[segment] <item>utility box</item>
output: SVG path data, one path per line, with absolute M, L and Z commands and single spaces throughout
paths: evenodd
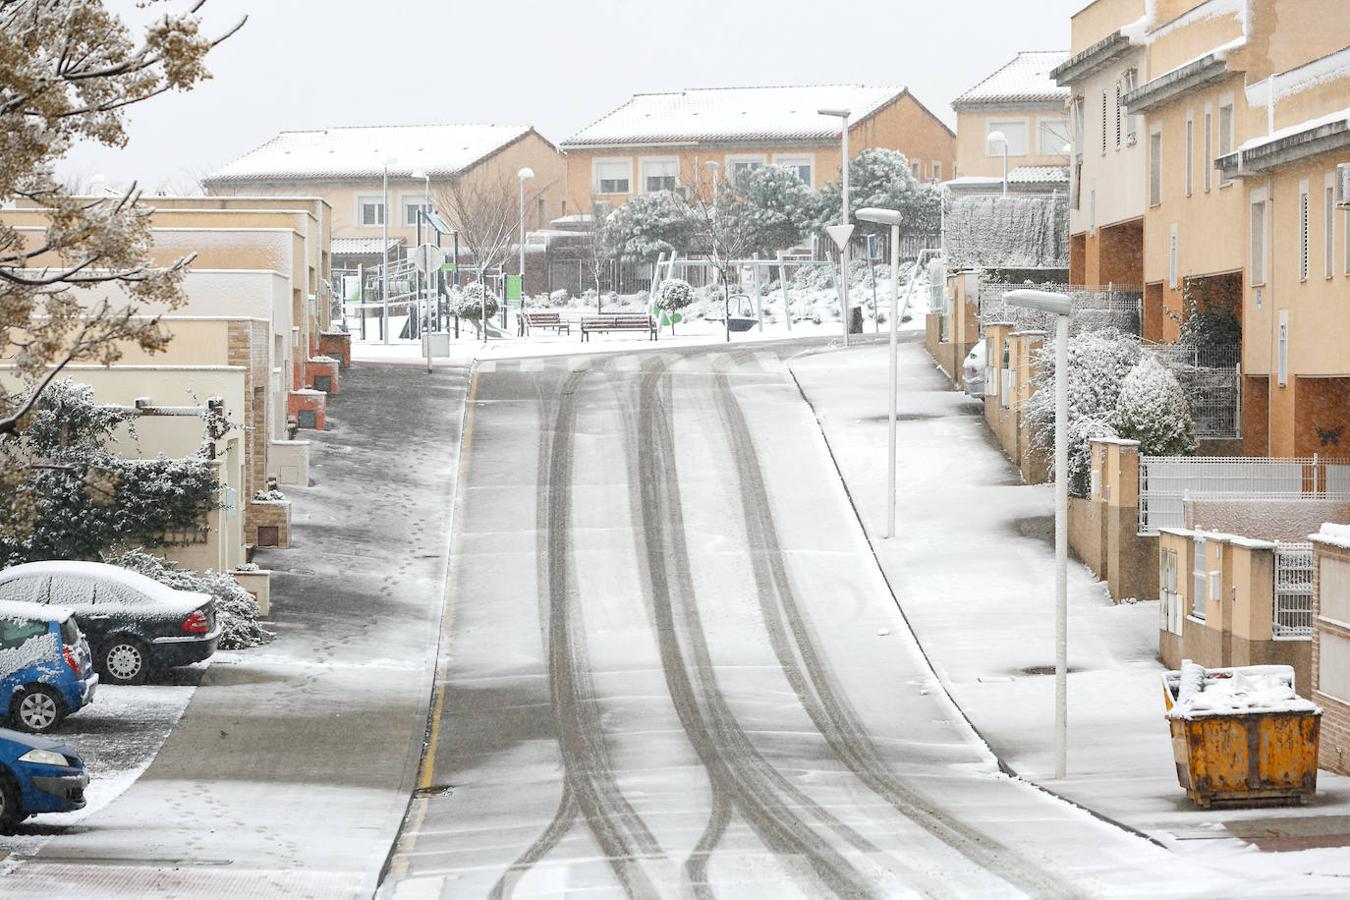
M 1208 807 L 1215 803 L 1233 806 L 1253 806 L 1274 803 L 1305 803 L 1315 795 L 1321 709 L 1294 693 L 1294 674 L 1291 666 L 1274 665 L 1208 669 L 1183 659 L 1182 669 L 1163 674 L 1164 697 L 1179 784 L 1199 807 Z
M 433 357 L 448 357 L 450 353 L 450 335 L 446 332 L 433 332 L 423 334 L 423 355 Z

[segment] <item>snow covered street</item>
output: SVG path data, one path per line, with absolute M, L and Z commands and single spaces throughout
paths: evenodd
M 452 556 L 455 560 L 428 764 L 381 897 L 589 895 L 766 897 L 840 895 L 1212 896 L 1240 890 L 1222 874 L 1181 863 L 1162 848 L 1006 775 L 938 683 L 880 574 L 809 409 L 782 364 L 806 345 L 799 342 L 719 351 L 689 350 L 497 363 L 474 379 Z

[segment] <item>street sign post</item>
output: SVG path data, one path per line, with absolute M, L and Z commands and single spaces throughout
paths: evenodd
M 840 257 L 840 275 L 841 317 L 843 321 L 843 337 L 844 347 L 848 346 L 848 340 L 850 324 L 850 308 L 848 294 L 848 247 L 850 238 L 855 228 L 853 224 L 843 224 L 826 227 L 826 230 L 839 251 Z

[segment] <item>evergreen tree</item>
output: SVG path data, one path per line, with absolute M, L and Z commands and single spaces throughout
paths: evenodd
M 1175 376 L 1152 356 L 1145 356 L 1130 372 L 1122 383 L 1114 421 L 1120 436 L 1140 442 L 1139 453 L 1147 455 L 1172 456 L 1193 453 L 1197 447 L 1194 426 L 1185 396 Z

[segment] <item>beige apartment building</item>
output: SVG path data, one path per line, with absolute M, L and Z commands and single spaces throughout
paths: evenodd
M 485 183 L 508 183 L 514 193 L 519 169 L 532 168 L 535 176 L 527 182 L 526 228 L 535 230 L 563 213 L 563 163 L 557 147 L 526 125 L 445 124 L 413 126 L 349 127 L 283 132 L 203 179 L 202 186 L 211 196 L 304 196 L 322 199 L 332 210 L 332 238 L 380 241 L 383 237 L 388 202 L 388 236 L 411 247 L 415 242 L 419 211 L 436 204 L 436 194 L 453 178 L 481 179 Z M 438 212 L 453 220 L 452 212 L 442 209 Z M 387 170 L 388 193 L 383 189 Z
M 1013 193 L 1044 193 L 1068 190 L 1067 166 L 1069 154 L 1064 148 L 1071 142 L 1067 108 L 1069 91 L 1057 83 L 1050 73 L 1068 57 L 1064 51 L 1024 51 L 955 99 L 952 106 L 957 115 L 956 161 L 947 185 L 953 192 L 1000 191 L 1004 173 L 1004 151 L 1006 143 L 1009 191 Z M 990 141 L 991 134 L 1002 134 L 1005 142 Z
M 896 149 L 906 155 L 917 179 L 940 180 L 951 173 L 955 157 L 955 134 L 904 88 L 855 85 L 694 89 L 637 95 L 561 143 L 566 162 L 566 213 L 583 217 L 616 207 L 641 194 L 712 183 L 710 165 L 716 163 L 718 177 L 734 177 L 737 172 L 769 165 L 788 167 L 810 187 L 819 187 L 840 177 L 842 120 L 818 113 L 818 109 L 849 109 L 850 155 L 872 148 Z

